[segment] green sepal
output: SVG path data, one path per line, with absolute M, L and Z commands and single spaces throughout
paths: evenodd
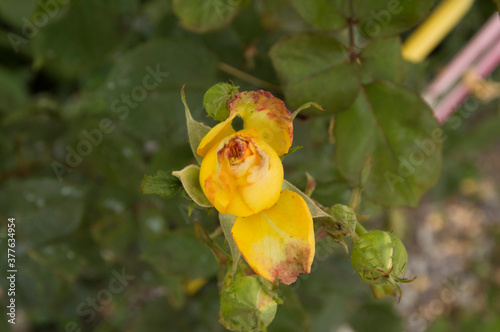
M 315 107 L 317 109 L 321 111 L 325 111 L 325 110 L 322 106 L 317 103 L 313 102 L 308 102 L 302 105 L 293 112 L 291 117 L 293 121 L 297 115 L 303 110 L 307 109 L 311 107 Z
M 233 238 L 231 231 L 237 217 L 233 215 L 229 214 L 219 214 L 219 218 L 222 230 L 225 236 L 226 241 L 229 246 L 232 258 L 232 268 L 231 270 L 233 275 L 235 275 L 241 256 L 241 254 Z
M 201 187 L 199 182 L 199 178 L 200 168 L 195 165 L 189 165 L 180 171 L 176 171 L 172 172 L 172 175 L 178 178 L 181 182 L 186 192 L 191 199 L 197 204 L 202 207 L 208 208 L 213 206 L 207 198 L 204 193 Z
M 351 236 L 354 234 L 357 221 L 356 215 L 354 211 L 349 207 L 341 204 L 337 204 L 333 206 L 328 210 L 333 219 L 323 221 L 323 225 L 328 234 L 333 238 L 342 238 L 346 236 Z
M 389 285 L 395 288 L 399 294 L 399 301 L 402 293 L 398 283 L 403 282 L 411 282 L 416 278 L 410 279 L 406 278 L 405 275 L 408 259 L 407 251 L 399 238 L 392 233 L 376 230 L 364 234 L 354 243 L 351 256 L 351 264 L 363 282 L 365 281 L 373 285 Z
M 309 197 L 311 197 L 315 189 L 317 184 L 316 181 L 313 176 L 306 172 L 307 183 L 306 186 L 304 193 Z
M 196 153 L 198 147 L 200 143 L 205 136 L 210 130 L 211 128 L 200 122 L 194 120 L 192 116 L 186 101 L 184 89 L 185 87 L 184 85 L 181 90 L 181 97 L 185 110 L 185 114 L 188 132 L 190 146 L 194 156 L 200 165 L 203 158 Z

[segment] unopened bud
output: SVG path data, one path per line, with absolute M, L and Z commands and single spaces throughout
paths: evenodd
M 254 275 L 252 276 L 241 276 L 231 282 L 229 286 L 222 290 L 221 298 L 220 321 L 226 328 L 232 331 L 252 332 L 264 330 L 273 320 L 276 313 L 278 302 L 282 303 L 272 289 L 272 284 L 266 280 L 259 276 Z
M 382 231 L 375 230 L 364 234 L 354 243 L 352 251 L 351 262 L 354 269 L 363 281 L 376 285 L 391 285 L 399 291 L 401 299 L 401 290 L 398 284 L 400 282 L 409 282 L 414 279 L 406 279 L 404 275 L 405 274 L 408 260 L 407 252 L 403 244 L 398 237 L 391 233 Z

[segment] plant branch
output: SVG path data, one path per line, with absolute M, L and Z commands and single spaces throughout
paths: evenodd
M 218 67 L 220 70 L 254 85 L 262 88 L 266 90 L 276 91 L 281 93 L 282 91 L 281 87 L 277 85 L 270 83 L 253 76 L 223 62 L 219 62 Z

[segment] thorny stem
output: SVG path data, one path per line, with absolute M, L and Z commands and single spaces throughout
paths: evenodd
M 223 62 L 219 62 L 218 67 L 220 70 L 254 85 L 262 88 L 266 90 L 269 90 L 277 92 L 283 92 L 280 86 L 267 82 L 240 70 Z

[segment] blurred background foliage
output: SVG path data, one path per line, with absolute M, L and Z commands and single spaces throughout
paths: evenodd
M 195 162 L 188 144 L 180 88 L 185 83 L 187 100 L 195 118 L 214 125 L 202 108 L 203 93 L 214 83 L 231 80 L 243 91 L 263 88 L 286 100 L 292 109 L 303 101 L 298 91 L 281 91 L 280 83 L 290 78 L 276 75 L 281 66 L 270 59 L 280 50 L 270 50 L 282 37 L 291 33 L 338 29 L 327 12 L 324 19 L 311 20 L 300 1 L 274 0 L 270 1 L 92 0 L 0 0 L 0 204 L 2 252 L 6 252 L 6 221 L 9 216 L 17 219 L 17 324 L 11 327 L 5 319 L 0 320 L 0 330 L 22 331 L 223 331 L 218 321 L 219 297 L 217 282 L 218 266 L 210 251 L 194 238 L 193 221 L 198 220 L 209 233 L 218 226 L 217 213 L 195 207 L 189 216 L 190 201 L 181 193 L 168 201 L 139 192 L 143 176 L 160 170 L 173 171 Z M 365 200 L 361 212 L 372 216 L 366 228 L 393 229 L 408 247 L 410 260 L 409 272 L 418 275 L 416 283 L 403 286 L 403 301 L 398 307 L 392 299 L 377 301 L 355 275 L 341 247 L 327 241 L 318 247 L 313 272 L 290 287 L 282 285 L 280 296 L 285 300 L 269 330 L 274 331 L 423 331 L 500 331 L 500 248 L 499 217 L 500 115 L 498 100 L 480 106 L 457 126 L 443 125 L 447 139 L 444 146 L 442 175 L 437 185 L 423 199 L 419 209 L 385 208 Z M 353 184 L 345 180 L 334 161 L 335 139 L 329 130 L 331 117 L 312 117 L 295 120 L 294 146 L 305 147 L 284 160 L 286 179 L 304 189 L 307 171 L 319 182 L 313 198 L 326 205 L 348 203 Z M 387 63 L 372 65 L 367 61 L 364 70 L 419 91 L 456 54 L 495 10 L 489 1 L 476 1 L 472 10 L 424 63 L 414 66 L 397 57 L 400 38 L 388 38 L 370 52 L 390 55 L 390 71 L 381 70 Z M 455 281 L 456 299 L 447 303 L 441 298 L 447 280 Z M 351 76 L 334 75 L 329 84 L 332 90 L 351 84 Z M 131 278 L 120 291 L 112 292 L 111 281 L 124 272 Z M 5 277 L 0 282 L 0 301 L 3 309 L 8 302 Z M 406 18 L 412 25 L 427 13 L 433 1 L 425 1 L 422 15 Z M 395 25 L 381 33 L 389 35 L 404 31 Z M 2 270 L 6 265 L 6 254 L 0 255 Z M 500 81 L 500 72 L 496 69 L 492 79 Z M 293 69 L 293 61 L 281 65 Z M 123 95 L 140 96 L 131 100 Z

